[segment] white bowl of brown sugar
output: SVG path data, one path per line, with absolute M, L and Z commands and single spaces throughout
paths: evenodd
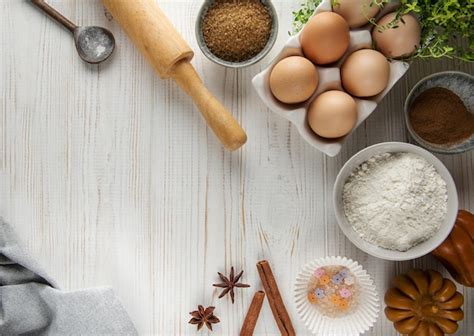
M 198 13 L 196 24 L 196 36 L 199 47 L 205 56 L 216 64 L 231 68 L 242 68 L 256 63 L 265 57 L 274 45 L 278 32 L 278 24 L 277 13 L 270 0 L 242 0 L 238 1 L 220 0 L 206 0 Z

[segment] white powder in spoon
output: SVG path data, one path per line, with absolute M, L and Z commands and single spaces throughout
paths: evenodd
M 420 156 L 410 153 L 384 153 L 373 157 L 356 168 L 344 185 L 343 198 L 344 211 L 348 221 L 363 239 L 378 246 L 393 250 L 405 251 L 433 236 L 443 222 L 447 213 L 447 187 L 445 182 L 433 166 Z

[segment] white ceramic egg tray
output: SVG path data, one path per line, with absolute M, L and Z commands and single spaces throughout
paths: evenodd
M 276 99 L 271 92 L 269 84 L 269 77 L 274 65 L 284 58 L 291 56 L 303 56 L 300 40 L 301 30 L 297 35 L 293 36 L 285 43 L 284 47 L 268 67 L 253 78 L 252 82 L 258 94 L 270 110 L 294 124 L 303 138 L 311 145 L 327 155 L 332 157 L 338 154 L 346 137 L 331 139 L 323 138 L 314 133 L 309 126 L 306 117 L 309 104 L 320 94 L 329 90 L 343 90 L 340 74 L 340 67 L 349 54 L 355 51 L 372 47 L 372 41 L 370 29 L 372 25 L 367 25 L 363 28 L 350 30 L 350 45 L 344 56 L 332 67 L 317 66 L 319 78 L 318 88 L 311 98 L 304 103 L 291 105 L 284 104 Z M 369 99 L 361 99 L 354 97 L 357 104 L 358 114 L 358 119 L 353 131 L 376 109 L 377 105 L 401 77 L 405 74 L 409 67 L 407 63 L 399 61 L 391 61 L 389 83 L 383 92 Z M 318 13 L 332 11 L 331 0 L 324 0 L 316 9 L 314 15 Z M 385 9 L 376 16 L 382 16 L 391 11 L 390 7 Z

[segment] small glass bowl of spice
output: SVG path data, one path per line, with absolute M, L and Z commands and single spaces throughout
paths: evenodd
M 472 93 L 474 89 L 474 76 L 462 72 L 452 71 L 447 71 L 434 74 L 423 79 L 414 86 L 407 98 L 405 105 L 405 118 L 407 127 L 412 138 L 419 144 L 430 151 L 443 154 L 454 154 L 466 152 L 474 148 L 474 97 Z
M 207 58 L 216 63 L 230 68 L 242 68 L 256 63 L 266 56 L 273 46 L 277 37 L 278 29 L 277 14 L 270 0 L 206 0 L 199 13 L 196 24 L 196 35 L 199 47 Z

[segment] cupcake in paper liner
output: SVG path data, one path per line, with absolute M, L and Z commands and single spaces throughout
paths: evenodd
M 305 265 L 297 277 L 295 285 L 295 303 L 299 316 L 313 334 L 327 336 L 331 335 L 340 336 L 359 335 L 368 330 L 373 326 L 377 319 L 379 308 L 378 298 L 375 286 L 367 273 L 358 263 L 344 257 L 326 257 L 314 261 Z

